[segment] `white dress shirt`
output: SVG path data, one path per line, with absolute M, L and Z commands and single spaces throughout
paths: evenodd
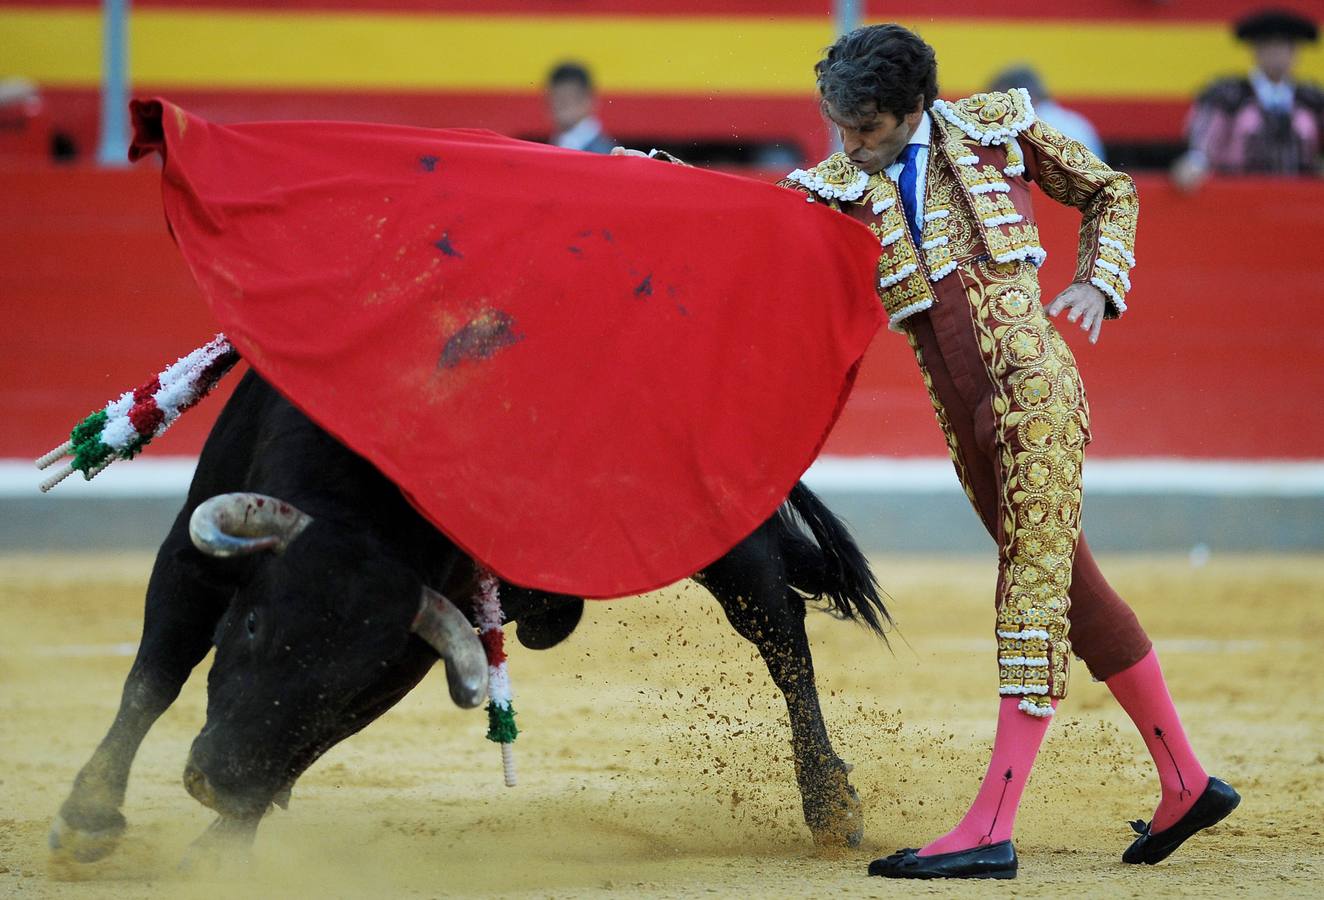
M 922 232 L 927 169 L 930 150 L 931 121 L 926 111 L 907 145 L 916 144 L 921 147 L 916 156 L 917 173 L 915 190 L 917 195 L 913 199 L 913 213 L 915 224 Z M 886 176 L 898 185 L 898 196 L 900 196 L 899 180 L 903 167 L 903 162 L 899 159 L 885 169 Z

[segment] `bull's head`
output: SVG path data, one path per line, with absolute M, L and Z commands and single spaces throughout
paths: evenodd
M 184 781 L 196 798 L 226 814 L 256 815 L 321 753 L 389 708 L 414 686 L 439 655 L 444 662 L 451 697 L 460 707 L 476 707 L 485 697 L 487 669 L 483 647 L 465 614 L 441 594 L 422 584 L 416 574 L 368 532 L 341 523 L 316 520 L 286 502 L 254 493 L 217 495 L 198 506 L 189 523 L 193 544 L 207 556 L 229 559 L 246 556 L 244 574 L 214 637 L 216 653 L 209 678 L 207 723 L 193 745 Z

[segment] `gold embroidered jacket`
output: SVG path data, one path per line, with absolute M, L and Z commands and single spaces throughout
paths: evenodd
M 1033 180 L 1050 198 L 1081 210 L 1082 221 L 1075 281 L 1093 284 L 1107 296 L 1107 318 L 1117 318 L 1126 308 L 1125 297 L 1130 288 L 1129 271 L 1135 265 L 1134 248 L 1138 203 L 1131 177 L 1110 169 L 1082 145 L 1036 119 L 1029 96 L 1022 88 L 1006 93 L 983 93 L 950 103 L 938 99 L 930 111 L 932 127 L 920 245 L 914 245 L 895 185 L 883 172 L 871 176 L 857 169 L 844 154 L 837 153 L 808 170 L 795 169 L 783 182 L 866 223 L 878 236 L 884 249 L 879 262 L 879 293 L 894 330 L 909 316 L 934 304 L 932 284 L 953 273 L 959 262 L 984 252 L 1000 263 L 1025 259 L 1038 267 L 1046 256 L 1038 237 L 1029 185 Z

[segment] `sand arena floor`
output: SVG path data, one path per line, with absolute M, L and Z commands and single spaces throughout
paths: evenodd
M 0 558 L 0 893 L 21 897 L 394 896 L 887 896 L 918 893 L 945 896 L 1319 896 L 1324 879 L 1324 708 L 1324 558 L 1216 558 L 1198 569 L 1181 558 L 1106 560 L 1106 567 L 1155 637 L 1192 738 L 1211 770 L 1236 784 L 1246 799 L 1233 816 L 1154 869 L 1122 865 L 1130 818 L 1148 817 L 1158 792 L 1147 757 L 1128 720 L 1079 664 L 1023 805 L 1017 835 L 1022 874 L 1016 883 L 892 883 L 864 877 L 868 859 L 943 831 L 962 811 L 984 767 L 994 713 L 989 562 L 918 558 L 874 560 L 902 626 L 891 654 L 861 629 L 815 614 L 811 632 L 829 726 L 866 805 L 866 838 L 861 850 L 816 852 L 800 817 L 783 704 L 755 653 L 727 627 L 715 602 L 694 585 L 590 607 L 580 630 L 564 646 L 542 654 L 515 648 L 511 666 L 523 734 L 516 746 L 522 784 L 502 787 L 498 750 L 482 739 L 484 717 L 451 708 L 439 671 L 387 716 L 328 754 L 297 784 L 290 810 L 268 816 L 246 873 L 200 878 L 176 872 L 176 862 L 212 817 L 179 784 L 187 747 L 203 720 L 206 686 L 201 667 L 145 742 L 128 789 L 128 832 L 116 856 L 69 872 L 48 864 L 46 830 L 74 775 L 110 723 L 138 636 L 150 556 Z

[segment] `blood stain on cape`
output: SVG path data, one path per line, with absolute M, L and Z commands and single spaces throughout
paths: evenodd
M 448 339 L 438 361 L 438 369 L 451 369 L 467 361 L 479 361 L 489 358 L 502 348 L 518 343 L 524 337 L 513 330 L 514 318 L 502 310 L 487 310 L 476 316 Z
M 449 257 L 461 258 L 462 254 L 454 248 L 450 240 L 448 233 L 443 233 L 441 238 L 433 245 L 444 254 Z

